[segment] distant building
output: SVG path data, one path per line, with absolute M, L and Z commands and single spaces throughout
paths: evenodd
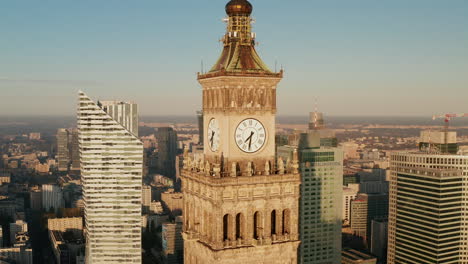
M 80 171 L 80 159 L 79 148 L 78 133 L 78 129 L 72 129 L 70 133 L 69 134 L 69 151 L 71 163 L 70 171 Z
M 29 139 L 32 140 L 40 140 L 41 138 L 41 133 L 35 132 L 31 132 L 33 133 L 29 133 Z
M 370 243 L 371 226 L 371 222 L 375 219 L 384 218 L 388 217 L 388 194 L 383 193 L 377 194 L 361 194 L 363 193 L 357 195 L 356 199 L 351 202 L 351 219 L 350 223 L 353 234 L 363 238 L 366 243 Z
M 29 193 L 30 199 L 30 208 L 33 210 L 40 210 L 43 208 L 42 201 L 42 192 L 40 189 L 36 188 L 37 189 L 31 189 Z
M 71 231 L 78 234 L 81 234 L 83 229 L 83 218 L 81 217 L 71 217 L 69 218 L 56 218 L 48 219 L 48 229 L 54 231 L 58 231 L 62 232 Z
M 176 218 L 175 223 L 164 223 L 162 226 L 162 239 L 163 261 L 164 264 L 180 264 L 184 263 L 183 253 L 184 249 L 184 245 L 182 235 L 183 222 L 181 216 Z
M 22 232 L 27 232 L 28 230 L 28 223 L 22 220 L 18 220 L 14 223 L 10 223 L 10 244 L 14 244 L 16 240 L 16 234 Z
M 152 200 L 152 190 L 151 186 L 145 185 L 143 185 L 142 190 L 142 207 L 143 213 L 147 213 L 149 212 Z
M 350 221 L 351 211 L 351 201 L 355 199 L 357 195 L 357 190 L 350 188 L 347 187 L 343 187 L 343 202 L 342 213 L 343 223 L 346 225 L 348 225 Z
M 3 246 L 3 230 L 1 224 L 0 226 L 0 248 L 4 247 Z
M 81 233 L 65 232 L 58 231 L 54 230 L 48 230 L 49 238 L 51 242 L 52 249 L 55 257 L 55 264 L 73 264 L 77 263 L 77 257 L 84 251 L 85 245 L 82 234 Z
M 45 174 L 49 173 L 50 168 L 48 164 L 47 163 L 41 164 L 43 163 L 40 163 L 35 166 L 36 173 L 37 172 L 41 174 Z
M 66 129 L 62 128 L 58 130 L 57 135 L 57 152 L 58 170 L 61 171 L 68 171 L 70 162 L 69 143 L 69 131 Z
M 57 185 L 44 184 L 46 185 L 42 185 L 42 201 L 43 209 L 47 211 L 54 209 L 55 213 L 59 209 L 64 207 L 64 199 L 62 189 Z
M 32 249 L 28 247 L 13 247 L 11 248 L 0 248 L 0 263 L 4 263 L 8 264 L 10 263 L 29 264 L 33 264 L 33 256 Z M 5 259 L 5 262 L 1 261 Z
M 165 207 L 170 211 L 173 216 L 178 216 L 182 215 L 183 205 L 183 194 L 181 193 L 176 192 L 175 193 L 173 189 L 171 189 L 161 194 L 161 200 Z
M 82 180 L 83 196 L 85 208 L 86 244 L 86 263 L 141 263 L 141 215 L 143 159 L 143 145 L 138 136 L 138 118 L 137 105 L 132 103 L 116 102 L 107 101 L 95 103 L 85 93 L 79 92 L 78 122 Z
M 359 159 L 359 153 L 357 152 L 359 148 L 359 146 L 357 143 L 351 142 L 345 142 L 340 144 L 343 150 L 344 154 L 344 159 L 348 160 L 349 159 Z
M 370 250 L 373 255 L 378 257 L 378 259 L 383 261 L 386 260 L 387 253 L 388 231 L 388 219 L 384 218 L 385 219 L 373 219 L 371 223 L 371 237 Z
M 203 111 L 197 111 L 198 130 L 199 138 L 199 145 L 202 145 L 203 147 L 204 137 L 204 132 L 203 115 Z
M 163 175 L 174 179 L 176 171 L 175 166 L 176 166 L 175 162 L 178 150 L 177 145 L 177 132 L 172 129 L 174 128 L 166 127 L 158 128 L 156 136 L 158 144 L 158 165 L 157 163 L 158 172 Z
M 300 237 L 301 241 L 299 255 L 299 263 L 310 264 L 335 263 L 339 263 L 341 256 L 342 199 L 343 199 L 342 188 L 343 162 L 342 152 L 339 148 L 325 147 L 320 147 L 320 133 L 310 132 L 300 135 L 298 154 L 299 158 L 299 170 L 302 178 L 300 208 Z M 278 148 L 278 156 L 285 160 L 292 160 L 295 147 L 289 146 L 283 146 Z
M 378 259 L 368 254 L 352 249 L 344 249 L 342 252 L 342 258 L 341 263 L 344 264 L 376 264 Z
M 11 177 L 9 173 L 4 172 L 0 172 L 0 186 L 4 184 L 9 184 L 11 180 Z

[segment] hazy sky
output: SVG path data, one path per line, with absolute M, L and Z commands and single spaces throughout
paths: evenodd
M 98 0 L 64 1 L 60 0 L 22 1 L 4 0 L 0 4 L 0 115 L 35 114 L 73 115 L 76 110 L 77 91 L 81 89 L 94 99 L 110 99 L 131 100 L 139 103 L 141 115 L 189 115 L 201 107 L 201 89 L 196 80 L 202 58 L 207 68 L 212 66 L 221 50 L 220 38 L 226 29 L 223 21 L 225 0 Z M 290 0 L 252 0 L 259 54 L 272 69 L 276 61 L 284 66 L 286 73 L 278 91 L 279 115 L 302 115 L 314 109 L 316 96 L 320 110 L 330 115 L 429 115 L 448 112 L 468 112 L 468 0 L 388 0 L 384 1 L 366 0 Z

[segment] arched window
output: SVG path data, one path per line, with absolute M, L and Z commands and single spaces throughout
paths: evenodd
M 282 215 L 282 233 L 285 234 L 289 234 L 290 232 L 290 210 L 288 209 L 284 209 Z
M 223 241 L 228 240 L 229 234 L 229 216 L 227 213 L 225 216 L 224 214 L 223 221 Z
M 240 213 L 239 212 L 236 216 L 236 239 L 243 238 L 244 236 L 244 216 Z
M 261 236 L 263 228 L 262 223 L 262 217 L 260 212 L 255 212 L 254 215 L 253 219 L 254 225 L 253 224 L 254 229 L 253 238 L 255 239 L 259 239 Z
M 276 210 L 273 210 L 271 213 L 271 235 L 275 234 L 276 236 Z

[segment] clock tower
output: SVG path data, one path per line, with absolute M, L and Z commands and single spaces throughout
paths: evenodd
M 231 0 L 226 6 L 227 31 L 222 40 L 224 45 L 221 56 L 209 72 L 198 74 L 198 80 L 203 88 L 204 138 L 204 156 L 195 158 L 184 152 L 184 165 L 181 175 L 184 198 L 184 263 L 190 264 L 207 263 L 297 263 L 299 199 L 300 177 L 298 173 L 298 158 L 296 152 L 289 160 L 275 159 L 275 148 L 276 89 L 283 76 L 283 72 L 272 72 L 263 62 L 255 50 L 255 35 L 252 31 L 252 5 L 246 0 Z

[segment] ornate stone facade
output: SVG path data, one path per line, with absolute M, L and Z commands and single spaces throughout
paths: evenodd
M 204 130 L 204 156 L 196 159 L 189 154 L 187 148 L 184 152 L 184 164 L 181 172 L 182 188 L 184 199 L 183 213 L 184 225 L 184 264 L 194 264 L 225 263 L 280 264 L 297 263 L 297 252 L 299 244 L 298 222 L 299 216 L 300 180 L 297 151 L 291 160 L 275 159 L 275 136 L 276 88 L 284 73 L 273 73 L 263 63 L 254 50 L 255 34 L 251 33 L 250 17 L 251 7 L 247 0 L 231 0 L 226 7 L 228 15 L 228 31 L 224 37 L 224 47 L 222 55 L 211 71 L 205 74 L 199 74 L 198 79 L 203 88 L 203 99 L 204 127 L 211 128 L 210 133 Z M 253 120 L 254 126 L 245 134 L 235 134 L 246 120 Z M 259 134 L 254 143 L 262 141 L 255 150 L 250 151 L 251 139 Z M 249 151 L 243 150 L 239 145 L 249 141 Z M 213 146 L 215 133 L 220 146 Z

